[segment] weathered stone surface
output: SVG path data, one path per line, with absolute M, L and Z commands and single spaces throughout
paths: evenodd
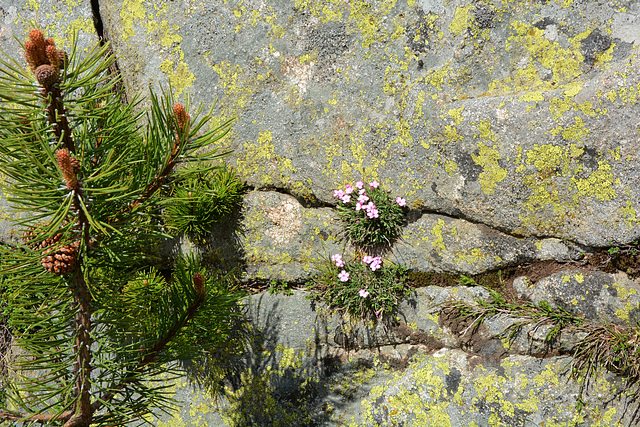
M 491 329 L 499 329 L 487 324 L 487 334 L 477 350 L 468 345 L 463 352 L 457 337 L 438 325 L 439 304 L 454 297 L 469 303 L 489 295 L 483 288 L 449 288 L 428 287 L 420 289 L 400 307 L 396 328 L 377 327 L 348 322 L 326 315 L 325 310 L 309 301 L 305 292 L 297 291 L 291 296 L 263 294 L 252 296 L 248 303 L 247 311 L 255 328 L 253 332 L 263 347 L 252 347 L 239 367 L 245 378 L 229 401 L 223 399 L 206 405 L 206 393 L 191 390 L 186 383 L 177 384 L 177 397 L 186 398 L 188 410 L 171 418 L 165 415 L 157 426 L 194 425 L 205 420 L 211 426 L 224 425 L 239 426 L 251 419 L 254 425 L 342 425 L 365 426 L 387 425 L 434 426 L 512 425 L 535 426 L 552 422 L 556 425 L 625 426 L 632 412 L 623 409 L 629 401 L 624 393 L 607 405 L 602 404 L 625 387 L 620 379 L 605 373 L 599 374 L 585 394 L 585 406 L 580 414 L 575 408 L 580 385 L 568 378 L 570 357 L 535 358 L 504 347 L 500 340 L 490 340 Z M 334 328 L 342 329 L 352 345 L 350 349 L 332 335 Z M 416 338 L 421 334 L 437 339 L 439 347 L 425 339 L 411 342 L 407 337 Z M 504 319 L 492 325 L 507 325 Z M 403 327 L 412 332 L 402 335 Z
M 525 277 L 514 280 L 514 287 L 520 296 L 528 298 L 535 303 L 546 302 L 555 307 L 560 307 L 575 315 L 582 316 L 591 321 L 598 321 L 602 323 L 611 322 L 622 324 L 634 324 L 640 313 L 640 285 L 634 280 L 630 280 L 623 272 L 615 275 L 597 271 L 585 273 L 568 269 L 538 281 L 532 286 Z
M 307 200 L 331 202 L 331 189 L 361 177 L 378 179 L 396 194 L 406 196 L 413 207 L 445 213 L 525 236 L 552 236 L 597 246 L 630 241 L 640 236 L 637 225 L 638 133 L 638 45 L 639 3 L 588 2 L 576 8 L 561 2 L 495 2 L 478 9 L 470 0 L 448 2 L 273 2 L 239 1 L 196 5 L 167 1 L 153 3 L 111 0 L 103 2 L 103 15 L 130 90 L 145 88 L 148 83 L 170 82 L 178 95 L 190 90 L 198 101 L 210 103 L 219 95 L 219 114 L 238 118 L 233 134 L 223 144 L 235 150 L 234 162 L 252 186 L 282 188 Z
M 574 382 L 568 381 L 559 373 L 565 371 L 570 359 L 565 357 L 540 360 L 524 356 L 513 356 L 505 358 L 496 366 L 488 367 L 476 364 L 475 360 L 460 350 L 443 349 L 430 356 L 417 357 L 406 371 L 398 374 L 389 380 L 376 385 L 362 402 L 363 418 L 349 425 L 368 426 L 395 425 L 418 426 L 474 426 L 497 425 L 530 427 L 544 425 L 568 426 L 578 424 L 588 426 L 621 426 L 628 422 L 631 414 L 618 410 L 624 403 L 604 408 L 599 400 L 604 396 L 611 396 L 625 386 L 611 377 L 603 376 L 591 391 L 592 396 L 585 396 L 586 404 L 581 413 L 576 410 L 578 387 Z
M 194 249 L 201 250 L 213 265 L 236 266 L 242 268 L 244 281 L 257 280 L 303 281 L 309 279 L 315 272 L 313 263 L 328 258 L 335 253 L 353 254 L 353 249 L 344 242 L 339 218 L 334 210 L 329 208 L 306 208 L 292 196 L 277 192 L 253 191 L 245 197 L 242 211 L 235 217 L 216 227 L 208 238 L 206 245 Z M 483 225 L 435 214 L 424 214 L 404 228 L 402 237 L 395 245 L 388 258 L 413 270 L 475 274 L 529 262 L 549 260 L 569 260 L 577 257 L 583 248 L 557 239 L 518 238 L 495 230 Z
M 394 246 L 393 257 L 409 268 L 421 271 L 452 272 L 466 274 L 477 274 L 523 263 L 548 260 L 565 260 L 574 258 L 579 254 L 580 248 L 555 239 L 516 238 L 481 224 L 475 224 L 464 220 L 425 213 L 419 220 L 408 225 L 404 232 L 402 240 Z

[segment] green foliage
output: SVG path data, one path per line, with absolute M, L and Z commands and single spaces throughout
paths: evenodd
M 640 323 L 637 319 L 633 325 L 599 324 L 579 316 L 572 314 L 560 307 L 554 307 L 546 302 L 534 303 L 527 301 L 516 303 L 510 303 L 498 292 L 489 289 L 490 295 L 489 299 L 477 299 L 475 306 L 459 301 L 449 301 L 443 304 L 442 312 L 449 321 L 456 319 L 470 322 L 468 328 L 475 329 L 490 317 L 502 315 L 517 319 L 495 336 L 513 341 L 526 325 L 534 330 L 543 325 L 550 325 L 544 338 L 544 343 L 550 351 L 557 343 L 562 332 L 567 332 L 579 337 L 569 350 L 572 357 L 568 376 L 577 381 L 580 387 L 577 402 L 578 411 L 582 410 L 584 403 L 584 395 L 600 373 L 606 370 L 627 380 L 625 390 L 631 402 L 636 402 L 631 420 L 637 422 L 637 416 L 640 412 L 640 407 L 637 403 L 640 398 Z
M 405 221 L 403 208 L 406 204 L 405 200 L 399 197 L 393 200 L 389 193 L 383 190 L 381 186 L 375 181 L 365 185 L 362 181 L 358 181 L 355 186 L 347 185 L 344 190 L 334 190 L 334 197 L 339 199 L 337 208 L 344 230 L 345 234 L 349 241 L 357 247 L 373 253 L 378 253 L 391 247 L 398 237 Z
M 168 199 L 164 214 L 165 226 L 174 233 L 185 233 L 197 237 L 201 237 L 205 234 L 226 215 L 230 213 L 238 206 L 241 201 L 244 190 L 244 186 L 233 169 L 224 164 L 208 171 L 201 165 L 194 165 L 178 172 L 179 179 L 174 194 Z
M 181 373 L 175 361 L 200 355 L 204 347 L 225 342 L 241 295 L 227 277 L 216 273 L 207 274 L 196 258 L 177 259 L 172 274 L 164 276 L 149 265 L 161 238 L 167 237 L 161 227 L 161 207 L 167 205 L 166 194 L 177 193 L 187 178 L 177 172 L 179 163 L 202 165 L 186 169 L 194 176 L 208 172 L 204 165 L 219 161 L 226 153 L 206 149 L 229 132 L 231 122 L 208 128 L 213 112 L 174 102 L 170 94 L 151 95 L 147 117 L 133 113 L 140 100 L 122 106 L 117 86 L 120 80 L 108 73 L 113 60 L 106 47 L 97 47 L 81 58 L 74 44 L 67 56 L 37 30 L 32 30 L 24 46 L 30 69 L 9 58 L 0 61 L 0 102 L 4 111 L 0 118 L 0 168 L 7 178 L 2 190 L 15 214 L 14 226 L 25 234 L 22 240 L 0 246 L 0 282 L 3 288 L 3 306 L 16 343 L 22 351 L 10 367 L 11 375 L 3 377 L 4 392 L 0 420 L 26 425 L 36 423 L 52 426 L 102 426 L 144 423 L 146 415 L 170 407 L 172 401 L 167 392 L 167 380 Z
M 323 299 L 333 309 L 339 312 L 348 314 L 356 318 L 371 320 L 376 320 L 394 313 L 400 301 L 410 293 L 410 288 L 405 284 L 406 278 L 406 268 L 390 263 L 382 264 L 382 260 L 377 257 L 380 266 L 374 265 L 369 256 L 367 260 L 355 258 L 349 261 L 343 261 L 341 256 L 334 255 L 331 260 L 321 260 L 315 267 L 320 271 L 309 288 L 314 292 L 313 297 Z
M 285 282 L 281 282 L 274 280 L 269 283 L 268 293 L 273 295 L 278 294 L 291 295 L 294 293 L 293 292 L 289 284 Z

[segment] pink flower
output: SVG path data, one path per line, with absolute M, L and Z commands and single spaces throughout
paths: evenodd
M 339 277 L 340 281 L 345 282 L 349 280 L 349 273 L 344 270 L 342 270 L 338 275 L 338 279 Z
M 367 211 L 367 216 L 370 218 L 377 218 L 379 217 L 379 213 L 375 205 L 370 201 L 367 205 L 363 206 Z
M 360 195 L 357 199 L 359 203 L 363 204 L 368 201 L 369 201 L 369 197 L 364 194 Z
M 368 297 L 369 293 L 368 291 L 364 289 L 360 289 L 359 292 L 360 297 L 364 298 Z
M 363 257 L 363 262 L 367 264 L 369 264 L 375 259 L 372 257 L 367 255 Z
M 357 181 L 355 184 L 355 187 L 359 189 L 363 189 L 364 185 L 365 184 L 361 181 Z
M 370 188 L 378 188 L 379 184 L 377 181 L 373 181 L 369 183 Z
M 342 196 L 341 199 L 344 204 L 349 203 L 350 199 L 351 201 L 351 196 L 348 194 L 346 194 Z
M 355 207 L 355 211 L 358 211 L 362 209 L 363 207 L 363 205 L 359 202 L 357 202 Z
M 381 312 L 379 311 L 375 311 L 375 314 L 378 318 Z
M 400 206 L 406 206 L 406 199 L 399 197 L 396 198 L 396 203 Z
M 354 192 L 354 188 L 351 185 L 347 184 L 345 189 L 345 193 L 348 194 L 350 194 Z
M 336 198 L 340 198 L 341 199 L 345 194 L 343 190 L 334 190 L 333 196 Z
M 344 262 L 340 254 L 335 254 L 331 257 L 331 261 L 334 262 L 337 267 L 342 267 L 344 266 Z
M 359 190 L 359 194 L 361 195 L 366 194 L 366 190 L 363 188 Z
M 375 271 L 381 267 L 382 261 L 381 257 L 376 257 L 372 259 L 370 263 L 370 267 L 372 271 Z

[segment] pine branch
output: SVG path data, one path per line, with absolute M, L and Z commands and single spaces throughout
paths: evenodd
M 110 391 L 105 393 L 91 405 L 92 414 L 104 407 L 105 403 L 111 401 L 116 395 L 120 391 L 137 378 L 147 365 L 154 363 L 157 358 L 166 348 L 168 344 L 174 340 L 177 335 L 195 316 L 199 308 L 204 301 L 205 297 L 204 280 L 201 274 L 196 274 L 194 277 L 194 285 L 197 297 L 179 319 L 174 323 L 170 329 L 149 351 L 140 361 L 135 368 L 129 370 L 126 374 L 122 375 L 123 380 L 119 384 L 115 384 L 109 387 Z
M 48 120 L 51 125 L 53 125 L 54 132 L 58 141 L 62 140 L 64 149 L 65 147 L 70 153 L 75 154 L 75 145 L 70 128 L 62 98 L 63 95 L 59 87 L 52 87 L 48 94 L 46 91 L 44 96 L 49 95 L 51 102 L 47 105 Z

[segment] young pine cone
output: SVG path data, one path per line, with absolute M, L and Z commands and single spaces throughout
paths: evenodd
M 199 297 L 203 297 L 206 293 L 205 282 L 204 276 L 200 273 L 196 273 L 193 277 L 193 283 L 196 293 Z
M 178 125 L 179 131 L 184 133 L 188 132 L 188 130 L 190 123 L 190 116 L 186 111 L 184 106 L 180 103 L 176 103 L 173 107 L 174 115 Z
M 78 187 L 77 174 L 80 170 L 80 164 L 78 160 L 72 157 L 67 149 L 60 149 L 56 151 L 56 155 L 59 168 L 63 176 L 63 179 L 67 187 L 67 189 L 72 190 L 76 189 Z
M 54 274 L 59 275 L 65 274 L 71 271 L 76 265 L 78 258 L 78 248 L 77 244 L 69 244 L 52 253 L 47 254 L 41 261 L 46 270 Z

